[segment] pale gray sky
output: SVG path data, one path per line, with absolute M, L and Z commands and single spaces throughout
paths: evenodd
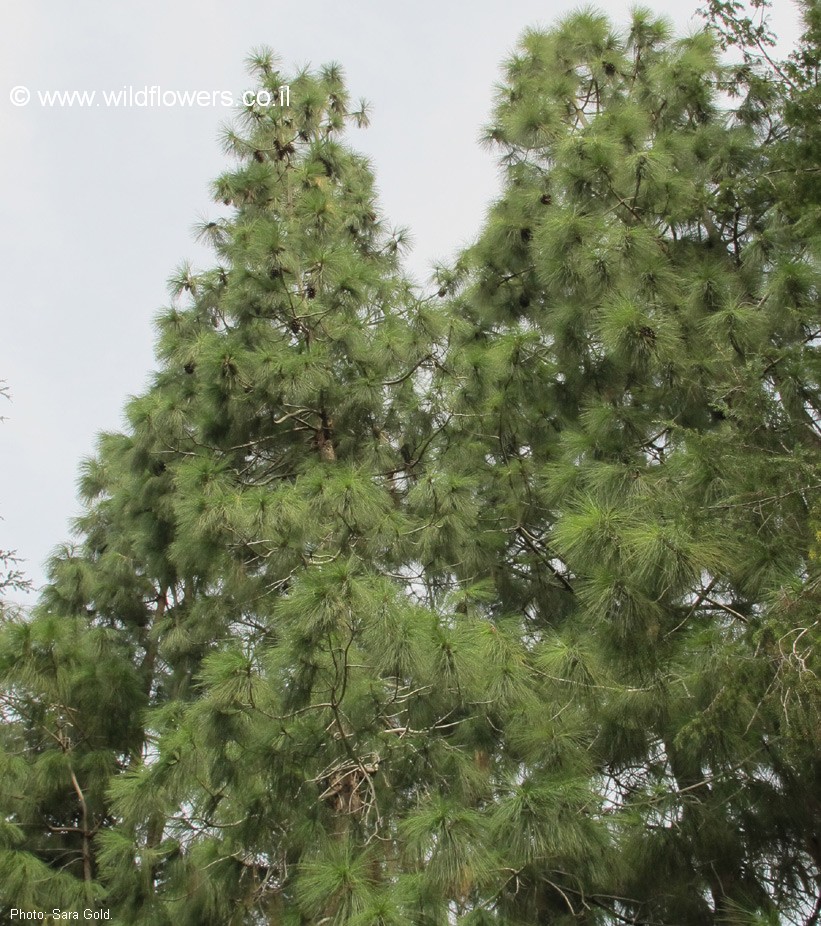
M 217 142 L 219 125 L 231 117 L 230 107 L 177 108 L 46 107 L 37 100 L 38 90 L 112 90 L 158 86 L 165 90 L 226 90 L 237 96 L 251 85 L 242 64 L 251 48 L 265 43 L 280 53 L 286 70 L 307 63 L 341 62 L 353 97 L 365 96 L 372 104 L 372 128 L 351 135 L 351 142 L 372 158 L 384 210 L 391 223 L 409 226 L 416 242 L 410 269 L 425 278 L 433 260 L 448 257 L 475 234 L 497 186 L 494 158 L 476 140 L 487 118 L 500 65 L 525 27 L 550 22 L 580 5 L 576 2 L 416 0 L 407 3 L 253 0 L 231 4 L 207 0 L 120 5 L 89 0 L 70 3 L 4 0 L 0 42 L 1 172 L 5 185 L 2 237 L 5 274 L 0 323 L 0 378 L 8 382 L 15 400 L 0 407 L 8 420 L 0 426 L 0 548 L 16 547 L 35 583 L 43 582 L 42 563 L 55 546 L 69 538 L 69 520 L 77 514 L 76 481 L 80 459 L 92 453 L 97 432 L 120 428 L 126 396 L 142 391 L 153 364 L 153 316 L 167 300 L 166 279 L 184 258 L 206 267 L 212 256 L 193 242 L 190 229 L 199 217 L 216 213 L 208 193 L 210 181 L 229 165 Z M 694 29 L 695 0 L 649 0 L 644 5 L 671 18 L 679 31 Z M 774 0 L 773 22 L 787 50 L 798 34 L 796 9 L 790 0 Z M 595 5 L 624 24 L 630 2 L 604 0 Z M 9 91 L 22 85 L 33 93 L 28 106 L 12 106 Z

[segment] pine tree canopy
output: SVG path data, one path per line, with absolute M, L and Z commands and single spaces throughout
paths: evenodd
M 367 124 L 366 105 L 351 102 L 338 64 L 288 75 L 265 48 L 248 61 L 260 89 L 290 85 L 290 106 L 248 107 L 222 138 L 234 164 L 212 186 L 221 217 L 200 226 L 216 257 L 212 269 L 177 268 L 171 281 L 171 305 L 157 317 L 157 370 L 147 391 L 127 403 L 127 428 L 100 436 L 96 454 L 81 466 L 76 542 L 54 552 L 48 584 L 31 615 L 5 614 L 0 631 L 3 723 L 0 734 L 0 911 L 103 910 L 120 926 L 702 926 L 821 923 L 821 632 L 821 201 L 818 70 L 821 59 L 821 7 L 806 0 L 804 39 L 786 63 L 773 60 L 770 36 L 733 1 L 709 0 L 706 27 L 683 38 L 641 8 L 622 30 L 591 9 L 524 36 L 505 67 L 485 140 L 500 158 L 504 184 L 475 239 L 423 294 L 401 265 L 409 235 L 381 215 L 370 165 L 347 141 L 347 128 Z

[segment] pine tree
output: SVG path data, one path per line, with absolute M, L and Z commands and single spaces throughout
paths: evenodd
M 516 865 L 507 902 L 530 922 L 553 922 L 559 907 L 586 923 L 594 908 L 607 909 L 607 921 L 703 924 L 745 915 L 810 916 L 819 888 L 817 638 L 818 573 L 812 555 L 812 512 L 819 502 L 818 227 L 800 192 L 813 182 L 816 161 L 806 161 L 815 124 L 807 117 L 815 91 L 811 35 L 792 66 L 791 85 L 745 61 L 741 68 L 721 66 L 715 31 L 673 41 L 664 23 L 639 10 L 624 37 L 594 12 L 574 16 L 549 33 L 529 32 L 508 67 L 487 141 L 502 150 L 507 183 L 477 243 L 442 281 L 460 289 L 452 311 L 472 324 L 446 361 L 456 375 L 440 385 L 463 424 L 447 465 L 473 475 L 486 502 L 474 527 L 495 578 L 489 613 L 514 614 L 547 686 L 543 696 L 554 710 L 529 715 L 530 751 L 520 751 L 523 784 L 543 781 L 545 752 L 559 724 L 585 751 L 598 797 L 588 812 L 606 822 L 613 852 L 606 889 L 589 885 L 574 865 Z
M 525 35 L 506 72 L 486 141 L 501 152 L 506 185 L 475 245 L 440 273 L 435 295 L 422 299 L 400 269 L 407 233 L 388 230 L 377 207 L 370 165 L 345 142 L 346 127 L 367 122 L 365 106 L 352 107 L 338 65 L 287 77 L 265 49 L 250 60 L 262 97 L 291 105 L 249 106 L 223 139 L 236 164 L 213 184 L 222 216 L 200 227 L 218 262 L 203 273 L 182 265 L 172 279 L 173 304 L 158 317 L 158 369 L 148 390 L 128 404 L 125 432 L 105 435 L 82 471 L 78 542 L 54 553 L 50 582 L 29 619 L 6 615 L 0 635 L 4 706 L 0 746 L 0 910 L 108 907 L 119 924 L 348 924 L 393 926 L 815 922 L 821 869 L 818 754 L 819 446 L 817 99 L 817 7 L 809 2 L 803 47 L 784 66 L 755 57 L 756 34 L 734 4 L 714 4 L 713 28 L 676 40 L 664 22 L 638 10 L 624 35 L 592 11 Z M 724 66 L 720 53 L 735 41 L 742 62 Z
M 11 622 L 3 639 L 3 674 L 10 693 L 3 780 L 10 848 L 3 858 L 6 906 L 71 904 L 106 899 L 130 922 L 166 917 L 151 899 L 173 870 L 212 846 L 202 834 L 219 832 L 212 820 L 237 761 L 250 770 L 230 732 L 243 730 L 242 704 L 275 636 L 289 637 L 273 615 L 286 588 L 311 593 L 301 574 L 320 584 L 347 574 L 352 600 L 395 595 L 389 580 L 370 575 L 362 563 L 372 560 L 385 572 L 402 559 L 396 498 L 405 462 L 399 447 L 414 448 L 414 372 L 424 334 L 424 312 L 409 320 L 409 287 L 395 268 L 404 235 L 387 233 L 377 213 L 368 164 L 339 141 L 347 123 L 366 121 L 364 109 L 352 113 L 338 67 L 298 74 L 291 83 L 292 106 L 248 107 L 239 129 L 226 130 L 225 142 L 240 164 L 215 182 L 216 198 L 234 211 L 202 227 L 221 263 L 200 275 L 183 266 L 172 283 L 176 294 L 190 297 L 158 318 L 160 369 L 150 390 L 129 404 L 129 432 L 102 436 L 98 456 L 85 465 L 80 486 L 89 508 L 77 525 L 82 544 L 59 551 L 52 562 L 51 581 L 33 621 Z M 191 819 L 171 823 L 167 785 L 123 811 L 111 799 L 112 780 L 123 776 L 121 803 L 173 769 L 176 739 L 191 736 L 208 751 L 204 758 L 191 745 L 190 756 L 206 764 L 175 791 Z M 347 615 L 344 594 L 337 614 L 317 615 L 316 632 L 301 636 L 304 686 L 291 694 L 296 704 L 310 703 L 314 675 L 327 676 Z M 264 50 L 251 63 L 262 87 L 277 101 L 284 80 Z M 248 894 L 258 889 L 247 879 L 274 866 L 233 859 L 234 845 L 226 855 Z M 187 907 L 192 922 L 205 922 L 213 884 Z M 265 784 L 254 779 L 233 802 L 258 800 Z M 224 923 L 240 889 L 234 888 L 212 919 Z M 210 679 L 223 677 L 212 705 L 204 695 Z M 272 839 L 278 823 L 249 815 Z M 201 705 L 185 723 L 180 718 L 189 703 Z M 286 776 L 303 774 L 293 759 Z M 269 750 L 281 731 L 268 729 Z

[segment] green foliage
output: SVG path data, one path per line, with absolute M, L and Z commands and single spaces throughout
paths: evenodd
M 55 552 L 50 582 L 31 617 L 6 616 L 0 634 L 4 724 L 0 741 L 0 907 L 106 904 L 120 923 L 444 926 L 448 924 L 703 924 L 812 921 L 819 880 L 818 656 L 819 380 L 816 74 L 818 16 L 809 2 L 804 43 L 783 66 L 768 60 L 766 37 L 735 3 L 711 3 L 712 27 L 675 40 L 666 23 L 639 9 L 623 34 L 591 10 L 575 14 L 548 31 L 528 31 L 507 65 L 486 139 L 501 155 L 506 183 L 475 243 L 439 276 L 437 295 L 422 299 L 400 269 L 406 234 L 385 227 L 368 165 L 343 139 L 347 125 L 364 125 L 335 65 L 286 77 L 266 49 L 249 60 L 261 88 L 291 84 L 291 107 L 248 108 L 223 139 L 236 164 L 213 184 L 229 215 L 199 229 L 218 257 L 214 269 L 174 271 L 171 306 L 157 317 L 158 370 L 148 391 L 128 403 L 126 433 L 105 435 L 81 472 L 78 544 Z M 741 64 L 722 63 L 728 46 L 741 51 Z
M 31 582 L 20 567 L 21 561 L 14 550 L 0 548 L 0 596 L 10 591 L 26 591 L 31 589 Z M 10 393 L 4 381 L 0 380 L 0 398 L 9 399 Z M 4 605 L 2 598 L 0 598 L 0 610 Z M 0 415 L 0 424 L 4 421 L 4 417 Z

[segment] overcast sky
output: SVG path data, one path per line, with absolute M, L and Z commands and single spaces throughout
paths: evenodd
M 478 146 L 478 134 L 488 118 L 499 67 L 526 26 L 550 24 L 578 2 L 415 0 L 406 3 L 251 0 L 244 2 L 144 2 L 126 5 L 81 0 L 70 4 L 5 0 L 0 52 L 0 105 L 3 109 L 0 171 L 4 184 L 2 236 L 4 279 L 0 324 L 0 379 L 8 382 L 14 401 L 0 406 L 7 420 L 0 428 L 0 549 L 17 548 L 34 583 L 43 582 L 43 562 L 56 545 L 69 539 L 69 521 L 79 513 L 75 483 L 80 460 L 93 452 L 97 432 L 121 427 L 124 401 L 144 388 L 153 363 L 153 317 L 167 301 L 166 280 L 184 258 L 208 267 L 212 256 L 193 242 L 191 229 L 196 220 L 215 213 L 208 185 L 229 163 L 217 142 L 219 126 L 231 117 L 231 107 L 44 106 L 38 94 L 56 90 L 111 91 L 159 86 L 164 91 L 227 91 L 236 96 L 252 85 L 243 64 L 252 47 L 269 44 L 281 57 L 286 70 L 308 63 L 341 62 L 353 98 L 364 96 L 372 105 L 372 127 L 349 136 L 352 143 L 371 157 L 388 222 L 410 227 L 416 245 L 409 266 L 421 280 L 434 260 L 449 257 L 475 234 L 498 183 L 493 155 Z M 693 0 L 651 0 L 644 5 L 671 18 L 679 32 L 695 29 Z M 798 35 L 796 8 L 789 0 L 776 0 L 773 21 L 786 50 Z M 624 24 L 630 3 L 605 0 L 596 5 Z M 11 91 L 23 87 L 32 95 L 28 105 L 12 106 Z

